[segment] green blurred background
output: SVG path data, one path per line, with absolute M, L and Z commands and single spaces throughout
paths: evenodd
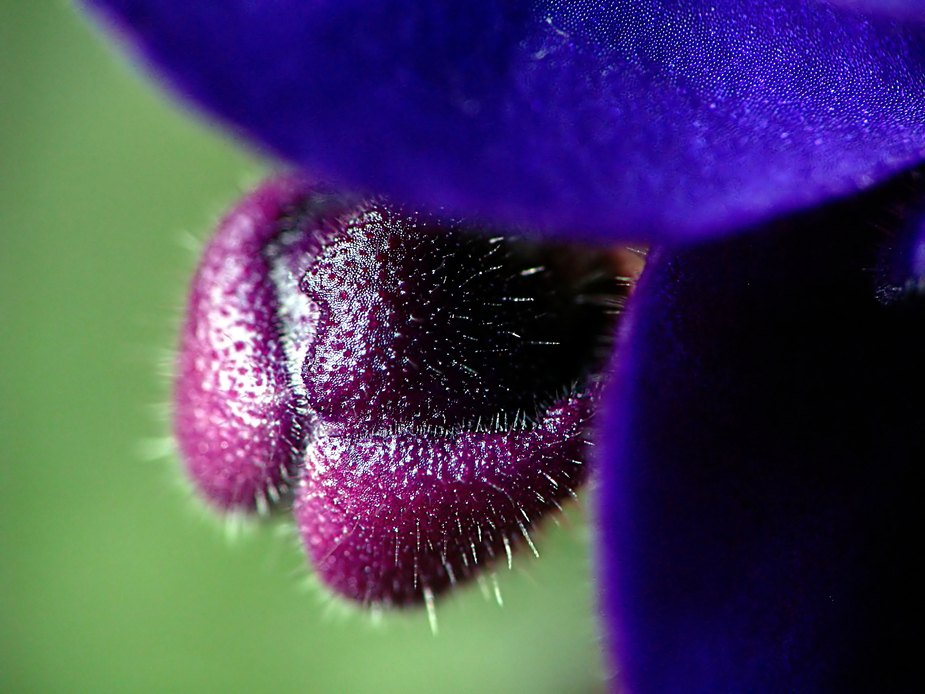
M 222 209 L 267 170 L 267 164 L 167 100 L 123 61 L 64 0 L 0 0 L 0 624 L 0 692 L 483 692 L 576 693 L 603 691 L 584 511 L 575 505 L 560 526 L 548 524 L 540 536 L 540 561 L 520 556 L 513 571 L 499 570 L 503 608 L 472 585 L 438 604 L 439 635 L 433 636 L 423 613 L 368 615 L 347 609 L 315 586 L 292 531 L 282 524 L 234 532 L 202 511 L 182 483 L 169 447 L 167 416 L 170 354 L 187 280 L 195 262 L 194 249 Z

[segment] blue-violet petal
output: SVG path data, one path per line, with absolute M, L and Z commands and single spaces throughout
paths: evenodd
M 923 532 L 922 432 L 925 410 L 922 346 L 925 342 L 925 302 L 916 291 L 888 304 L 878 299 L 879 247 L 903 229 L 919 230 L 925 187 L 915 173 L 859 196 L 773 223 L 759 233 L 655 255 L 637 287 L 601 432 L 604 448 L 599 509 L 603 540 L 606 605 L 612 619 L 612 647 L 628 691 L 647 694 L 798 693 L 807 694 L 917 691 L 921 686 L 919 632 L 923 617 L 921 553 Z
M 826 0 L 834 5 L 838 5 L 862 12 L 904 20 L 925 21 L 925 5 L 919 0 Z
M 697 237 L 726 232 L 871 185 L 925 157 L 925 31 L 921 25 L 867 15 L 820 0 L 516 0 L 450 0 L 438 3 L 407 0 L 203 0 L 191 4 L 167 0 L 84 0 L 183 96 L 234 129 L 293 162 L 343 184 L 385 193 L 405 202 L 570 234 L 602 237 Z

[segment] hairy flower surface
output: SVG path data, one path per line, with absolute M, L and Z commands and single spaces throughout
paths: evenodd
M 532 229 L 562 239 L 644 239 L 656 245 L 627 311 L 595 426 L 598 441 L 600 580 L 610 654 L 627 692 L 904 692 L 922 689 L 917 665 L 922 507 L 916 470 L 922 460 L 925 371 L 922 366 L 925 191 L 919 171 L 925 159 L 925 27 L 920 0 L 450 0 L 441 3 L 389 0 L 232 0 L 180 3 L 173 0 L 84 0 L 181 96 L 258 145 L 340 184 L 386 193 L 403 203 Z M 365 404 L 335 396 L 323 406 L 350 411 Z M 283 423 L 290 406 L 275 403 Z
M 206 250 L 193 285 L 180 351 L 175 393 L 177 438 L 191 478 L 206 498 L 221 509 L 263 510 L 294 498 L 294 511 L 305 544 L 325 584 L 363 603 L 403 604 L 428 599 L 488 562 L 529 538 L 529 528 L 584 481 L 588 444 L 585 435 L 598 388 L 596 374 L 606 357 L 602 337 L 612 332 L 614 305 L 626 289 L 611 277 L 608 253 L 583 253 L 578 264 L 562 248 L 538 246 L 409 213 L 378 200 L 352 200 L 309 185 L 294 177 L 271 180 L 249 195 L 226 217 Z

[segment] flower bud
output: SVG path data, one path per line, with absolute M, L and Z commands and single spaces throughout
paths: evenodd
M 175 393 L 175 433 L 191 480 L 208 502 L 222 510 L 260 510 L 292 502 L 300 534 L 325 584 L 362 603 L 409 604 L 434 595 L 530 538 L 530 528 L 587 479 L 588 445 L 585 434 L 599 387 L 599 372 L 625 285 L 615 275 L 610 254 L 545 246 L 408 211 L 377 198 L 363 200 L 342 196 L 294 177 L 271 180 L 245 198 L 220 224 L 194 278 L 180 348 Z

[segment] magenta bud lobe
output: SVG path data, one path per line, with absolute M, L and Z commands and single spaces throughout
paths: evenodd
M 276 289 L 270 278 L 264 248 L 278 234 L 278 219 L 305 195 L 305 186 L 294 179 L 274 180 L 245 198 L 223 219 L 204 252 L 190 290 L 186 320 L 182 330 L 174 393 L 175 403 L 174 432 L 188 472 L 200 493 L 211 503 L 224 510 L 252 510 L 284 494 L 301 458 L 303 435 L 303 403 L 292 387 L 282 342 Z
M 536 520 L 554 509 L 586 478 L 587 443 L 583 435 L 592 406 L 591 396 L 567 396 L 549 410 L 533 429 L 507 432 L 469 432 L 439 436 L 405 433 L 358 438 L 336 426 L 324 427 L 307 451 L 305 476 L 296 493 L 296 516 L 301 534 L 323 580 L 339 592 L 363 603 L 407 604 L 421 601 L 428 591 L 435 595 L 526 541 Z

